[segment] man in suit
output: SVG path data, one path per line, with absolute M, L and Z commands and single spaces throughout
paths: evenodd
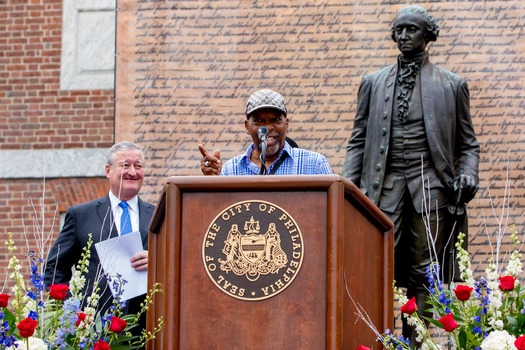
M 452 231 L 446 223 L 455 220 L 449 215 L 464 212 L 463 205 L 473 198 L 478 188 L 479 145 L 476 138 L 469 110 L 469 90 L 466 82 L 455 74 L 434 65 L 429 61 L 427 47 L 430 42 L 437 40 L 439 29 L 435 19 L 419 6 L 408 6 L 398 12 L 391 28 L 391 35 L 401 53 L 396 63 L 364 77 L 359 88 L 357 109 L 353 131 L 348 143 L 343 175 L 357 185 L 394 222 L 395 240 L 395 278 L 398 286 L 406 287 L 408 298 L 415 297 L 420 315 L 426 307 L 427 290 L 425 273 L 432 260 L 441 258 Z M 412 328 L 404 323 L 403 332 L 414 345 L 415 334 Z M 427 232 L 434 238 L 435 254 L 429 249 Z
M 72 274 L 72 267 L 76 266 L 88 241 L 88 235 L 92 234 L 93 245 L 91 247 L 88 270 L 84 275 L 86 279 L 84 295 L 89 298 L 96 281 L 100 287 L 98 309 L 103 314 L 113 303 L 113 297 L 103 273 L 99 258 L 94 246 L 98 242 L 130 232 L 140 231 L 144 250 L 131 257 L 130 265 L 137 271 L 145 271 L 148 267 L 148 226 L 154 211 L 154 206 L 140 199 L 138 195 L 144 181 L 144 158 L 142 150 L 133 143 L 125 141 L 112 146 L 108 153 L 105 168 L 105 174 L 109 181 L 109 193 L 104 197 L 85 203 L 70 207 L 67 211 L 63 227 L 48 255 L 45 271 L 45 283 L 48 287 L 52 284 L 69 284 Z M 137 313 L 140 309 L 140 303 L 144 300 L 144 296 L 139 296 L 128 301 L 126 313 Z M 123 288 L 134 288 L 129 284 L 125 284 Z

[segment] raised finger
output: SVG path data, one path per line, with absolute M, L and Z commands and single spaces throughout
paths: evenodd
M 200 152 L 203 157 L 206 157 L 208 154 L 206 150 L 203 145 L 199 144 L 198 147 L 198 148 Z

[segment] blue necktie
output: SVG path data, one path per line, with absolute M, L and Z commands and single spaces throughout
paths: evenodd
M 128 204 L 126 201 L 122 201 L 118 204 L 122 209 L 123 211 L 121 216 L 120 223 L 120 235 L 124 235 L 128 233 L 132 232 L 131 220 L 128 208 Z

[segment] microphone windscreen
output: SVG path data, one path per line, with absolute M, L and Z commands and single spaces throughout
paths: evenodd
M 257 133 L 259 140 L 264 141 L 266 140 L 266 138 L 268 131 L 267 127 L 263 126 L 262 126 L 258 129 Z

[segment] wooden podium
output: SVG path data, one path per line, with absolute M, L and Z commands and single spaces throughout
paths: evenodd
M 154 342 L 148 344 L 148 349 L 354 349 L 360 344 L 377 347 L 376 336 L 362 320 L 357 321 L 356 308 L 349 295 L 362 306 L 378 330 L 393 329 L 393 224 L 353 183 L 337 175 L 302 176 L 189 176 L 168 178 L 150 226 L 149 247 L 149 285 L 160 281 L 163 292 L 156 296 L 147 316 L 147 328 L 151 331 L 158 317 L 164 317 L 164 325 Z

